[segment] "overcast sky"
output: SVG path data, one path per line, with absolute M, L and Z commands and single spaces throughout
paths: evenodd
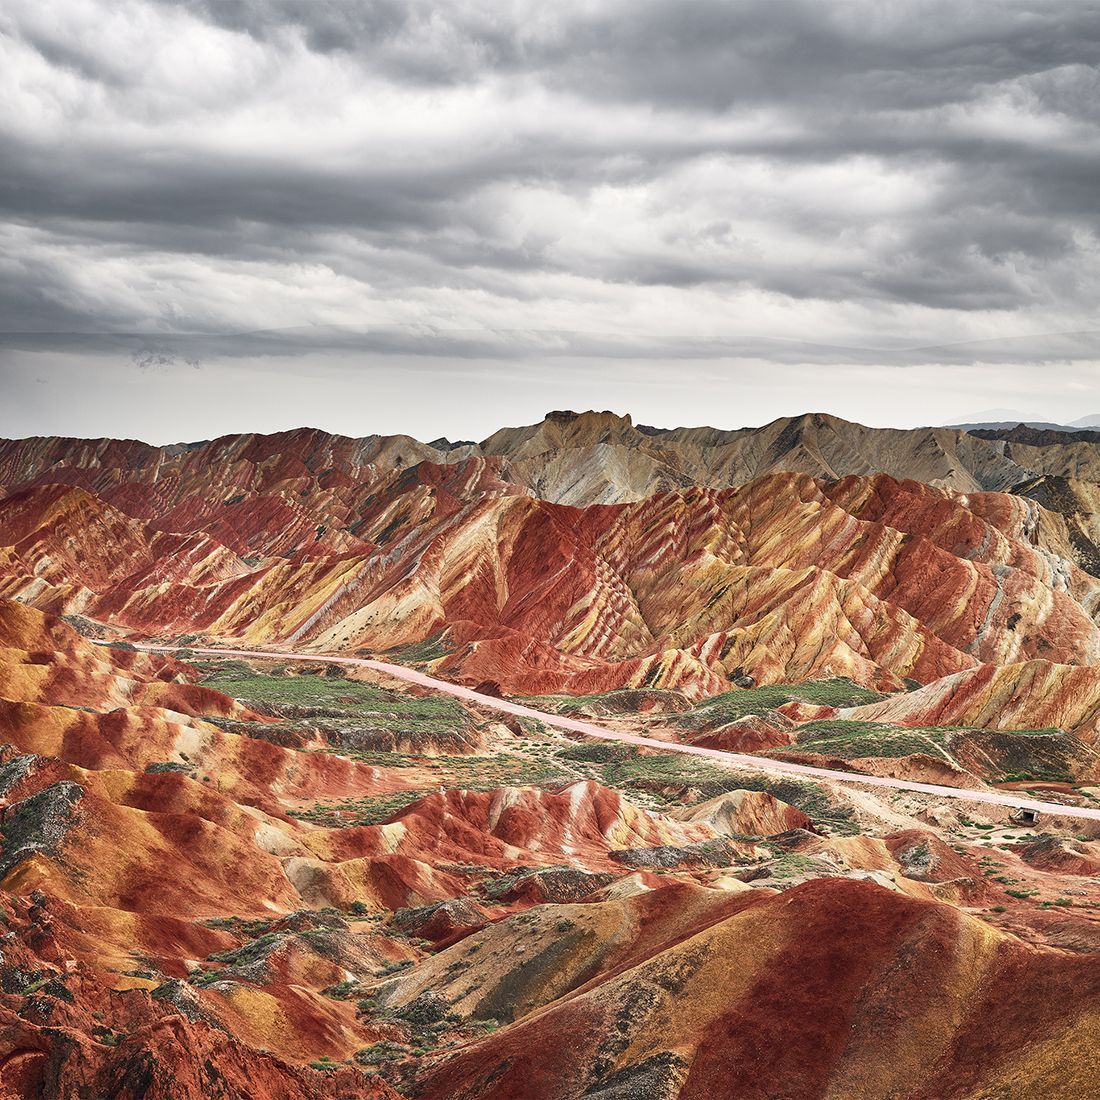
M 1061 422 L 1100 412 L 1100 3 L 1011 3 L 668 2 L 238 2 L 156 3 L 143 0 L 4 0 L 0 31 L 0 434 L 132 435 L 158 442 L 311 424 L 356 435 L 390 431 L 479 439 L 501 424 L 533 422 L 551 407 L 610 407 L 648 423 L 739 426 L 818 409 L 877 424 L 939 423 L 1002 407 Z

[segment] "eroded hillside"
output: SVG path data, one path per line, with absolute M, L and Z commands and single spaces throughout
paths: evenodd
M 1093 441 L 881 431 L 812 416 L 738 432 L 642 429 L 609 414 L 560 414 L 473 445 L 297 432 L 157 449 L 133 442 L 29 440 L 0 445 L 0 908 L 8 929 L 0 959 L 0 1097 L 311 1098 L 358 1096 L 581 1098 L 755 1096 L 897 1098 L 1088 1095 L 1100 1012 L 1100 702 L 1100 579 L 1096 577 Z M 325 657 L 373 655 L 479 689 L 481 700 L 460 699 Z M 580 718 L 645 744 L 590 739 L 553 726 L 554 714 Z M 264 660 L 199 652 L 209 646 L 273 650 Z M 499 695 L 520 699 L 544 719 L 494 710 Z M 980 796 L 1044 805 L 1037 819 Z M 739 762 L 684 754 L 684 748 L 754 755 Z M 768 770 L 776 764 L 831 770 L 833 777 Z M 132 648 L 151 639 L 175 648 L 162 656 Z
M 991 1003 L 1015 1020 L 981 1074 L 1017 1089 L 1068 1088 L 1087 1079 L 1100 945 L 1100 826 L 1068 816 L 1100 783 L 1096 752 L 1068 734 L 1026 733 L 1000 763 L 981 730 L 947 739 L 957 784 L 1012 783 L 1004 769 L 1031 767 L 1025 786 L 1067 803 L 1039 829 L 1015 826 L 1006 810 L 832 783 L 784 779 L 650 750 L 589 742 L 332 665 L 166 659 L 89 643 L 66 624 L 17 603 L 1 603 L 5 740 L 0 775 L 3 821 L 0 880 L 10 938 L 0 965 L 0 1084 L 8 1095 L 307 1097 L 368 1096 L 574 1096 L 629 1086 L 651 1096 L 714 1096 L 714 1066 L 730 1066 L 738 1095 L 753 1096 L 761 1074 L 782 1079 L 790 1096 L 964 1096 Z M 700 705 L 662 690 L 536 701 L 674 742 L 722 741 L 753 726 L 783 733 L 769 752 L 802 759 L 844 723 L 822 719 L 891 704 L 848 680 L 730 691 Z M 881 722 L 860 727 L 879 755 L 849 757 L 848 767 L 874 775 L 876 759 L 918 766 L 928 745 L 899 727 L 892 745 Z M 789 1060 L 780 1036 L 813 1022 L 817 1055 Z M 872 1021 L 904 1002 L 906 1021 L 887 1034 Z M 1056 991 L 1037 1018 L 1028 988 Z M 945 1021 L 943 1004 L 965 1006 Z M 555 1052 L 570 1035 L 570 1059 Z

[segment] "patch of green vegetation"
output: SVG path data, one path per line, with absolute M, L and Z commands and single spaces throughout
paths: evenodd
M 224 916 L 205 919 L 196 922 L 206 927 L 227 930 L 242 938 L 253 939 L 268 931 L 273 921 L 269 919 L 249 919 L 232 916 Z
M 818 858 L 797 853 L 786 853 L 768 865 L 772 878 L 783 881 L 801 877 L 814 878 L 834 875 L 837 871 L 835 867 Z
M 318 802 L 308 809 L 288 811 L 289 815 L 328 828 L 337 828 L 380 824 L 407 806 L 431 793 L 425 790 L 407 790 L 384 795 L 356 799 L 349 798 L 331 802 Z
M 174 761 L 164 761 L 162 762 L 151 762 L 146 765 L 144 770 L 148 774 L 178 773 L 187 775 L 193 778 L 197 770 L 195 765 Z
M 360 989 L 360 984 L 358 980 L 353 979 L 334 984 L 324 989 L 323 994 L 333 999 L 345 1001 L 353 998 Z
M 501 1025 L 497 1019 L 472 1019 L 467 1021 L 464 1025 L 465 1028 L 485 1033 L 491 1033 L 499 1029 Z
M 444 641 L 445 633 L 440 632 L 419 642 L 390 651 L 391 655 L 399 662 L 405 664 L 422 664 L 435 662 L 449 655 L 452 651 Z
M 396 1042 L 384 1040 L 373 1044 L 358 1051 L 355 1056 L 355 1060 L 360 1064 L 370 1066 L 403 1059 L 408 1054 L 408 1048 Z
M 230 966 L 244 966 L 266 957 L 275 946 L 284 938 L 280 933 L 272 932 L 267 932 L 243 946 L 229 950 L 209 955 L 207 960 L 221 962 Z
M 601 764 L 620 762 L 631 756 L 634 751 L 631 746 L 620 743 L 591 740 L 560 750 L 557 755 L 563 760 Z
M 503 786 L 561 785 L 577 779 L 575 772 L 558 761 L 552 753 L 502 753 L 484 756 L 457 756 L 405 757 L 403 765 L 430 769 L 438 775 L 439 787 L 489 792 Z M 327 828 L 380 824 L 412 803 L 437 791 L 438 787 L 406 790 L 378 796 L 319 802 L 308 808 L 289 811 L 293 816 Z M 377 758 L 384 754 L 364 754 L 353 751 L 344 751 L 340 754 L 380 766 L 391 766 Z
M 714 727 L 752 715 L 760 715 L 794 701 L 839 708 L 860 706 L 882 701 L 886 696 L 863 687 L 846 678 L 835 678 L 821 681 L 810 681 L 800 684 L 777 684 L 732 690 L 706 700 L 689 712 L 672 717 L 672 721 L 689 728 Z
M 339 746 L 332 746 L 321 751 L 346 757 L 366 765 L 383 768 L 406 768 L 423 766 L 427 758 L 406 753 L 375 750 L 368 750 L 356 749 Z
M 238 661 L 233 661 L 230 668 L 220 664 L 202 683 L 235 698 L 256 710 L 277 713 L 284 709 L 305 708 L 310 712 L 361 722 L 375 728 L 412 727 L 426 733 L 452 733 L 462 729 L 470 717 L 457 701 L 443 695 L 419 696 L 393 691 L 358 681 L 318 674 L 307 667 L 289 675 L 262 674 Z
M 991 781 L 996 783 L 1035 782 L 1056 783 L 1065 783 L 1070 784 L 1074 783 L 1074 778 L 1069 772 L 1052 768 L 1048 769 L 1041 768 L 1037 771 L 1033 770 L 1014 771 Z
M 209 968 L 192 972 L 188 977 L 190 984 L 198 988 L 202 988 L 213 984 L 218 981 L 229 980 L 222 969 Z
M 388 976 L 407 969 L 413 965 L 413 960 L 409 959 L 401 959 L 383 966 L 380 973 L 384 976 Z
M 422 995 L 398 1010 L 393 1015 L 417 1027 L 426 1027 L 440 1023 L 447 1015 L 446 1003 L 435 997 Z
M 851 808 L 833 803 L 820 784 L 744 771 L 732 772 L 729 768 L 677 753 L 642 752 L 631 746 L 626 756 L 605 764 L 591 766 L 592 777 L 606 786 L 622 790 L 635 798 L 638 790 L 648 791 L 655 802 L 679 802 L 675 795 L 669 800 L 659 789 L 666 786 L 672 789 L 687 787 L 699 790 L 705 799 L 738 789 L 766 792 L 801 810 L 817 823 L 825 825 L 838 834 L 853 835 L 859 831 Z
M 612 704 L 609 709 L 620 710 L 619 706 L 613 705 L 618 699 L 637 695 L 639 689 L 631 688 L 623 688 L 580 696 L 560 695 L 553 695 L 518 697 L 535 709 L 566 715 L 573 714 L 586 709 L 598 711 L 606 704 Z M 644 692 L 651 698 L 665 695 L 682 705 L 683 697 L 680 693 L 647 687 Z M 669 709 L 675 711 L 676 707 L 674 703 Z
M 568 782 L 576 778 L 570 770 L 561 766 L 552 754 L 521 755 L 517 754 L 499 753 L 491 756 L 459 756 L 446 758 L 446 768 L 452 785 L 471 790 L 490 790 L 500 786 L 538 785 L 547 783 Z
M 225 659 L 204 657 L 191 663 L 207 675 L 207 680 L 215 678 L 236 679 L 249 679 L 258 675 L 257 671 L 245 661 L 237 658 Z
M 880 723 L 831 719 L 807 723 L 799 727 L 795 747 L 801 751 L 845 759 L 852 759 L 869 756 L 880 757 L 902 757 L 919 753 L 947 757 L 943 745 L 947 729 L 934 727 L 915 729 Z

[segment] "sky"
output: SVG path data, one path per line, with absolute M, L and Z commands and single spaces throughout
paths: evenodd
M 195 0 L 4 0 L 0 31 L 0 435 L 134 436 L 158 443 L 309 425 L 353 435 L 387 432 L 480 439 L 501 425 L 536 422 L 550 408 L 609 408 L 647 424 L 739 427 L 811 410 L 897 427 L 965 420 L 999 408 L 1058 423 L 1100 413 L 1100 3 L 1078 0 L 1025 3 L 646 0 L 421 3 L 417 0 Z

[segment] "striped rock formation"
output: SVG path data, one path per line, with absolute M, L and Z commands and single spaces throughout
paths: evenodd
M 700 698 L 748 675 L 761 684 L 842 675 L 884 690 L 899 690 L 908 679 L 925 684 L 978 666 L 1040 660 L 1081 667 L 1100 661 L 1100 583 L 1045 542 L 1045 532 L 1062 530 L 1041 506 L 1018 496 L 990 493 L 955 493 L 882 475 L 823 481 L 799 474 L 771 474 L 737 489 L 666 492 L 632 504 L 576 509 L 500 490 L 481 465 L 407 470 L 370 504 L 371 513 L 320 537 L 331 541 L 285 555 L 263 553 L 267 535 L 255 539 L 244 556 L 206 533 L 172 534 L 132 517 L 87 490 L 53 486 L 22 490 L 5 502 L 7 548 L 0 549 L 0 593 L 51 611 L 85 615 L 153 635 L 199 635 L 251 645 L 287 644 L 324 651 L 387 650 L 439 639 L 440 671 L 473 682 L 494 681 L 508 692 L 585 694 L 620 687 L 668 687 Z

